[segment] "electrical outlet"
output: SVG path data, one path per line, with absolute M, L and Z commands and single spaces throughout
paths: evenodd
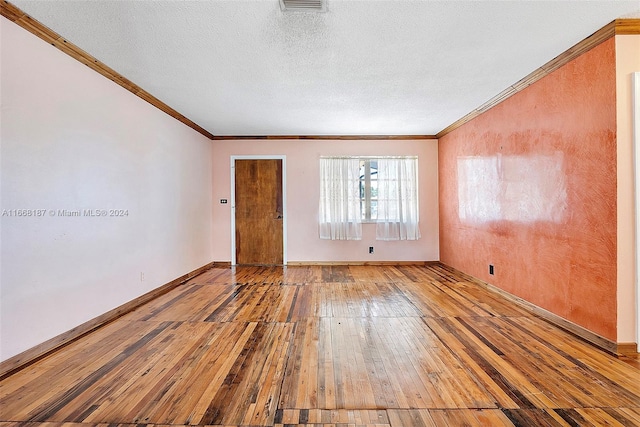
M 140 281 L 143 282 L 145 280 L 144 273 L 145 272 L 141 272 L 140 275 Z
M 494 275 L 494 265 L 490 264 L 489 267 L 489 273 L 490 275 Z
M 374 252 L 374 248 L 375 247 L 371 246 L 369 248 L 369 254 L 373 254 Z

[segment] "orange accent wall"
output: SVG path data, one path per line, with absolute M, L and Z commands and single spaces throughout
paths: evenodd
M 439 140 L 440 253 L 442 262 L 497 286 L 611 340 L 616 341 L 616 92 L 615 43 L 613 38 L 593 49 Z M 494 265 L 494 275 L 489 274 L 489 264 Z

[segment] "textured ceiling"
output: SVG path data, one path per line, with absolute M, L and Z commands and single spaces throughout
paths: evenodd
M 526 75 L 618 17 L 640 17 L 640 1 L 486 1 L 328 0 L 328 13 L 281 13 L 278 0 L 147 0 L 11 0 L 18 7 L 215 135 L 434 135 Z

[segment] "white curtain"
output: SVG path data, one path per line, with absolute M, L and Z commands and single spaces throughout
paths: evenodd
M 319 230 L 321 239 L 342 240 L 362 240 L 362 227 L 359 182 L 359 158 L 320 158 L 320 191 Z
M 378 163 L 378 190 L 376 240 L 416 240 L 420 238 L 418 196 L 418 165 L 417 158 L 379 158 Z

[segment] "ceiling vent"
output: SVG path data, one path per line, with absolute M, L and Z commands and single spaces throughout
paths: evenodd
M 326 12 L 326 4 L 327 0 L 280 0 L 281 11 L 309 12 Z

